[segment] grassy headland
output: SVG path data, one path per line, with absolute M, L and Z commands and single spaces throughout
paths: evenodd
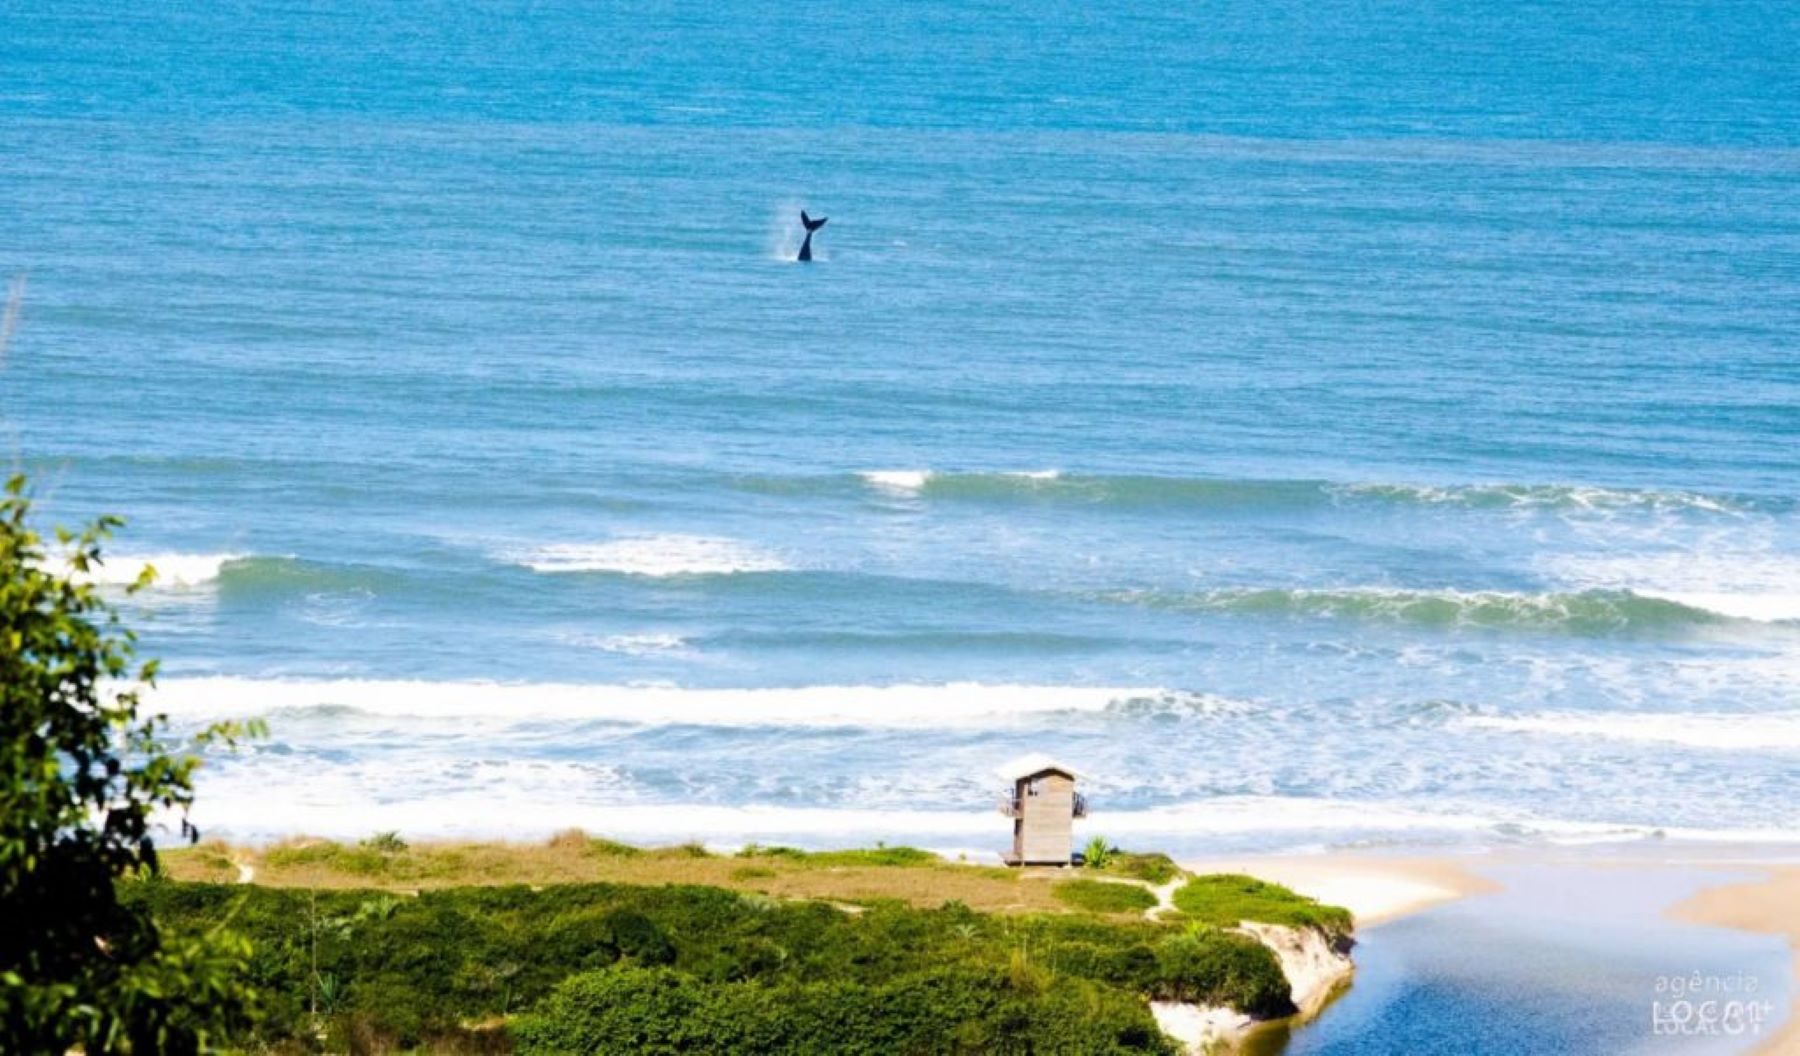
M 168 879 L 126 886 L 168 927 L 198 931 L 225 923 L 250 939 L 265 1016 L 255 1035 L 235 1041 L 300 1051 L 426 1048 L 535 1053 L 734 1051 L 785 1052 L 1171 1052 L 1147 1008 L 1151 998 L 1224 1005 L 1266 1017 L 1289 1012 L 1288 987 L 1274 954 L 1254 939 L 1214 923 L 1228 916 L 1292 923 L 1299 898 L 1283 888 L 1230 891 L 1229 909 L 1199 914 L 1202 896 L 1186 888 L 1180 923 L 1147 920 L 1142 911 L 1156 901 L 1141 879 L 1107 870 L 1014 870 L 957 864 L 911 848 L 818 852 L 753 847 L 729 856 L 690 846 L 646 850 L 568 832 L 543 845 L 450 844 L 414 847 L 387 835 L 355 845 L 300 840 L 256 851 L 212 845 L 166 854 Z

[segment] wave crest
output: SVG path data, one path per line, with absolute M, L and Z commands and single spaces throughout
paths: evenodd
M 1252 479 L 1068 473 L 1052 469 L 1003 471 L 943 471 L 919 468 L 862 471 L 854 475 L 859 484 L 884 494 L 975 501 L 1032 500 L 1138 508 L 1159 506 L 1254 509 L 1323 507 L 1355 504 L 1523 511 L 1611 512 L 1626 511 L 1736 514 L 1770 506 L 1768 501 L 1663 489 L 1628 489 L 1581 485 L 1498 483 L 1448 484 L 1346 483 L 1317 480 Z M 742 478 L 736 483 L 751 490 L 784 493 L 833 490 L 843 478 Z
M 653 577 L 688 575 L 721 575 L 792 570 L 790 565 L 772 554 L 743 543 L 723 538 L 673 534 L 622 538 L 599 543 L 552 544 L 509 556 L 509 560 L 542 573 L 571 573 L 598 572 Z
M 177 716 L 201 718 L 239 717 L 282 712 L 317 714 L 320 707 L 347 708 L 366 714 L 431 718 L 537 718 L 608 721 L 645 725 L 917 727 L 990 726 L 1011 718 L 1063 712 L 1103 712 L 1116 707 L 1171 708 L 1192 695 L 1162 689 L 978 683 L 813 686 L 791 688 L 701 689 L 664 686 L 546 683 L 449 682 L 409 680 L 321 680 L 214 677 L 163 680 L 149 695 L 155 709 Z M 1203 712 L 1218 706 L 1203 701 L 1192 706 Z
M 1100 599 L 1173 611 L 1342 620 L 1441 628 L 1524 629 L 1591 635 L 1703 625 L 1733 619 L 1733 614 L 1665 598 L 1611 590 L 1536 593 L 1370 588 L 1320 589 L 1226 588 L 1198 592 L 1116 591 L 1099 595 Z
M 1800 711 L 1753 714 L 1703 713 L 1629 713 L 1587 714 L 1571 712 L 1551 712 L 1519 716 L 1473 716 L 1460 720 L 1466 726 L 1520 733 L 1677 745 L 1682 747 L 1738 751 L 1800 750 Z
M 147 567 L 154 570 L 155 578 L 151 587 L 159 589 L 176 589 L 203 586 L 217 581 L 227 565 L 252 560 L 251 556 L 239 553 L 170 553 L 137 555 L 109 555 L 83 572 L 75 571 L 66 559 L 53 563 L 55 571 L 81 581 L 104 586 L 128 586 L 136 582 Z

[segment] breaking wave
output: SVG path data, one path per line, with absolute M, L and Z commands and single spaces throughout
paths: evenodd
M 1258 509 L 1373 505 L 1463 508 L 1481 510 L 1596 512 L 1631 511 L 1736 514 L 1760 510 L 1785 511 L 1791 504 L 1775 500 L 1659 489 L 1621 489 L 1579 485 L 1502 483 L 1443 485 L 1391 483 L 1343 483 L 1318 480 L 1243 479 L 1071 473 L 1053 469 L 956 472 L 915 467 L 861 471 L 851 478 L 856 485 L 881 495 L 978 501 L 1027 500 L 1142 508 L 1155 506 Z M 831 477 L 738 478 L 737 485 L 748 490 L 790 494 L 837 491 L 845 478 Z
M 367 714 L 429 718 L 533 718 L 610 721 L 644 725 L 930 727 L 987 726 L 1012 718 L 1063 712 L 1103 712 L 1114 708 L 1156 707 L 1193 696 L 1160 689 L 976 683 L 812 686 L 795 688 L 701 689 L 664 686 L 392 680 L 321 680 L 215 677 L 163 680 L 147 698 L 154 709 L 177 717 L 214 718 L 344 709 Z
M 126 586 L 136 583 L 147 567 L 154 571 L 153 589 L 192 588 L 211 584 L 218 580 L 227 566 L 255 560 L 249 556 L 237 553 L 170 553 L 138 555 L 107 555 L 102 562 L 94 564 L 85 572 L 77 572 L 64 560 L 55 563 L 55 570 L 83 581 L 104 586 Z
M 568 794 L 595 786 L 594 777 L 551 765 L 539 772 L 501 772 L 470 787 L 412 800 L 372 797 L 356 782 L 307 788 L 305 794 L 275 797 L 257 794 L 255 774 L 216 782 L 194 817 L 204 827 L 223 830 L 240 839 L 301 834 L 352 838 L 380 829 L 403 831 L 410 837 L 472 837 L 539 838 L 569 827 L 639 843 L 698 840 L 720 849 L 757 841 L 816 846 L 865 846 L 876 838 L 940 847 L 974 847 L 973 861 L 995 853 L 995 819 L 984 811 L 631 802 L 615 776 L 602 774 L 594 799 Z M 1425 810 L 1411 804 L 1273 796 L 1233 796 L 1104 814 L 1104 831 L 1147 845 L 1229 841 L 1235 838 L 1314 847 L 1375 840 L 1440 842 L 1446 838 L 1568 844 L 1655 839 L 1789 843 L 1800 837 L 1791 829 L 1692 829 L 1495 813 Z
M 1681 629 L 1747 618 L 1744 609 L 1703 596 L 1654 596 L 1619 590 L 1531 593 L 1373 588 L 1319 589 L 1224 588 L 1197 592 L 1172 592 L 1149 590 L 1114 591 L 1097 595 L 1098 599 L 1173 611 L 1342 620 L 1437 628 L 1518 629 L 1586 635 Z
M 1800 711 L 1754 714 L 1705 713 L 1626 713 L 1592 714 L 1562 712 L 1515 716 L 1472 716 L 1459 721 L 1468 726 L 1521 733 L 1675 745 L 1683 747 L 1739 751 L 1800 750 Z
M 571 573 L 598 572 L 653 577 L 688 575 L 719 575 L 790 570 L 791 566 L 775 555 L 735 540 L 701 536 L 667 534 L 622 538 L 596 543 L 553 544 L 506 556 L 510 561 L 543 573 Z

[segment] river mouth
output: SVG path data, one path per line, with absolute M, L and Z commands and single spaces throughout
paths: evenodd
M 1261 1056 L 1346 1056 L 1350 1054 L 1447 1052 L 1528 1054 L 1599 1053 L 1738 1053 L 1754 1051 L 1777 1033 L 1790 1014 L 1794 986 L 1787 943 L 1777 936 L 1679 922 L 1666 916 L 1670 909 L 1704 888 L 1755 878 L 1754 870 L 1671 864 L 1563 863 L 1490 865 L 1472 870 L 1502 887 L 1365 930 L 1358 935 L 1356 976 L 1349 988 L 1317 1017 L 1304 1025 L 1272 1030 L 1252 1039 L 1245 1051 Z

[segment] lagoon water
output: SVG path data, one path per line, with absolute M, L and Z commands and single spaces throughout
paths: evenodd
M 792 5 L 364 5 L 34 6 L 8 12 L 0 66 L 0 270 L 29 273 L 25 313 L 0 374 L 0 430 L 57 519 L 126 514 L 109 578 L 155 563 L 163 584 L 132 602 L 146 650 L 166 660 L 155 702 L 184 726 L 226 715 L 267 714 L 272 736 L 204 771 L 198 820 L 214 834 L 538 834 L 572 823 L 629 837 L 996 845 L 991 766 L 1028 749 L 1064 756 L 1087 773 L 1095 832 L 1179 851 L 1363 843 L 1800 837 L 1800 70 L 1794 5 L 1382 3 L 1347 8 L 1232 2 L 1136 13 L 1080 5 L 910 6 L 876 15 Z M 794 265 L 800 206 L 829 217 L 813 266 Z
M 1547 865 L 1490 867 L 1480 870 L 1506 888 L 1358 932 L 1355 980 L 1324 1016 L 1254 1048 L 1288 1056 L 1346 1056 L 1454 1052 L 1482 1056 L 1563 1056 L 1570 1053 L 1695 1056 L 1755 1052 L 1777 1034 L 1792 1002 L 1791 953 L 1783 937 L 1678 924 L 1662 917 L 1670 905 L 1729 874 L 1673 868 L 1634 868 L 1616 859 L 1604 870 Z M 1697 1009 L 1710 1001 L 1703 1023 Z

